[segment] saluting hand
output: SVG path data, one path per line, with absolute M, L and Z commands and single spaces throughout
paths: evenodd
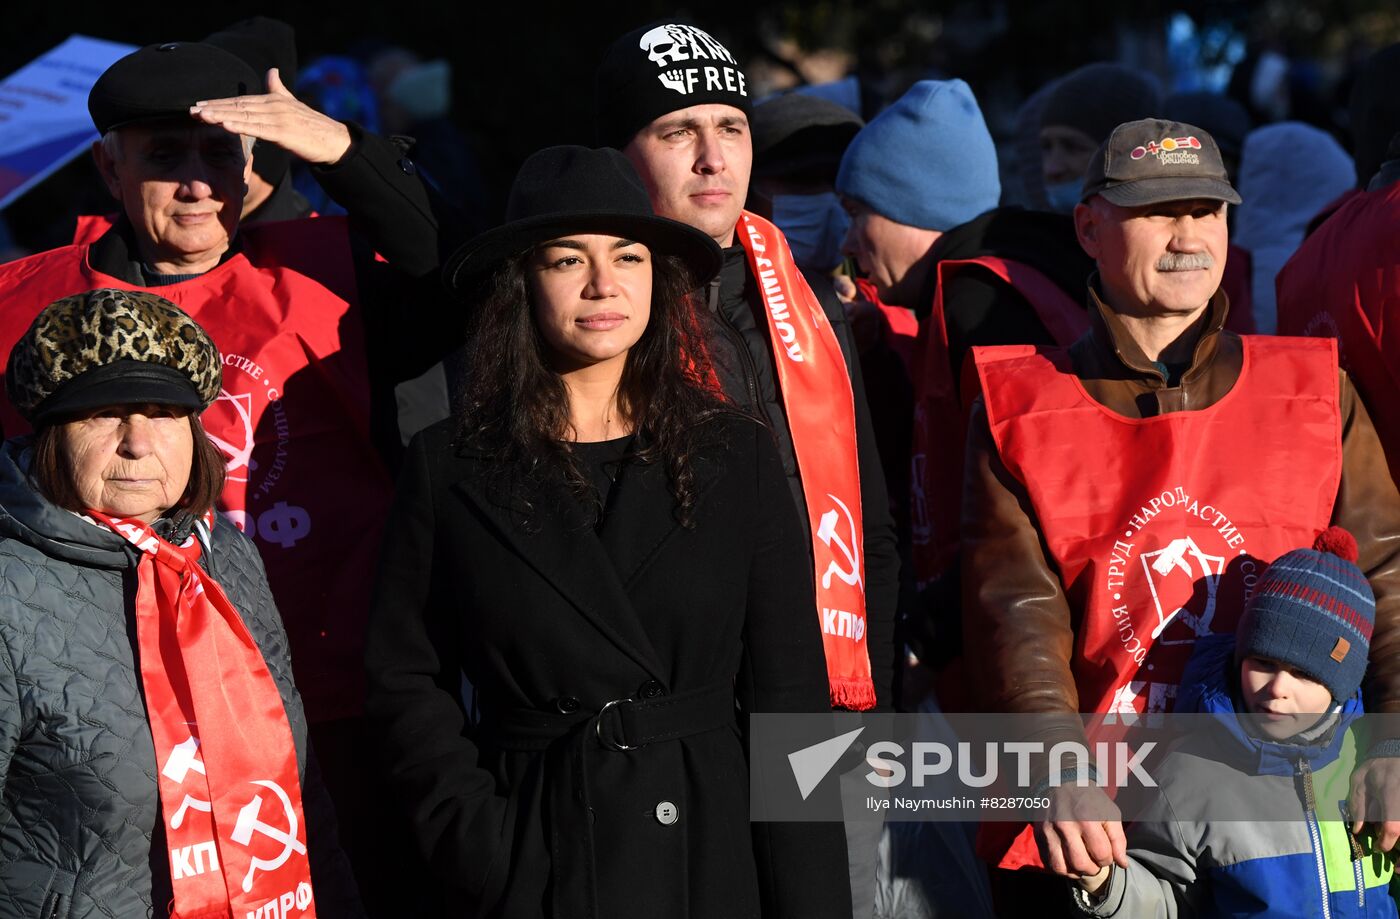
M 298 101 L 283 84 L 275 67 L 267 72 L 268 93 L 197 102 L 190 110 L 192 117 L 205 123 L 219 125 L 234 133 L 250 136 L 279 146 L 308 163 L 330 165 L 339 161 L 351 147 L 351 136 L 345 125 Z

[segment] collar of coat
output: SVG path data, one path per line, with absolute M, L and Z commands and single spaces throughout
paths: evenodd
M 1099 277 L 1096 271 L 1090 278 L 1088 288 L 1088 309 L 1092 336 L 1101 351 L 1113 354 L 1125 378 L 1156 379 L 1164 386 L 1167 381 L 1158 365 L 1149 360 L 1128 332 L 1115 312 L 1102 299 L 1099 292 Z M 1212 296 L 1206 308 L 1204 325 L 1195 346 L 1191 363 L 1181 377 L 1182 384 L 1195 382 L 1210 366 L 1218 350 L 1220 334 L 1224 326 L 1228 310 L 1228 297 L 1221 288 Z
M 147 287 L 134 229 L 123 212 L 109 230 L 96 240 L 89 249 L 88 262 L 93 269 L 138 287 Z M 242 240 L 236 233 L 219 262 L 220 266 L 242 251 Z
M 465 499 L 487 520 L 496 536 L 655 678 L 665 683 L 667 671 L 648 638 L 630 597 L 631 590 L 681 528 L 663 463 L 630 461 L 618 481 L 605 525 L 597 531 L 589 514 L 560 477 L 537 475 L 515 477 L 520 489 L 507 494 L 500 485 L 499 462 L 469 443 L 457 443 L 453 449 L 462 464 L 450 487 Z M 713 448 L 702 450 L 695 460 L 695 520 L 704 526 L 706 494 L 721 472 Z M 645 444 L 641 433 L 635 443 Z

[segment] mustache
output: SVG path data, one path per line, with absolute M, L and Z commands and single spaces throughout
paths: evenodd
M 1214 259 L 1209 252 L 1201 252 L 1197 253 L 1166 253 L 1158 259 L 1155 266 L 1156 270 L 1166 272 L 1209 269 L 1214 266 Z

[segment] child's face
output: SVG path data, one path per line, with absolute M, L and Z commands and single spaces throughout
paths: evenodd
M 1263 733 L 1274 739 L 1286 739 L 1313 726 L 1333 705 L 1330 690 L 1305 673 L 1287 664 L 1261 657 L 1249 657 L 1241 662 L 1241 690 L 1247 711 L 1259 717 L 1256 722 Z

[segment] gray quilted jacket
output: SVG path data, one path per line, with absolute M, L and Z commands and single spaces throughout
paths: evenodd
M 136 662 L 133 610 L 136 553 L 125 540 L 49 503 L 31 485 L 19 467 L 29 462 L 18 439 L 0 447 L 0 918 L 135 917 L 168 914 L 170 871 L 157 792 L 157 763 Z M 297 747 L 318 914 L 323 917 L 362 916 L 349 866 L 335 839 L 334 813 L 314 765 L 308 770 L 305 716 L 292 677 L 287 641 L 256 550 L 230 523 L 218 520 L 204 565 L 244 617 L 280 690 Z

